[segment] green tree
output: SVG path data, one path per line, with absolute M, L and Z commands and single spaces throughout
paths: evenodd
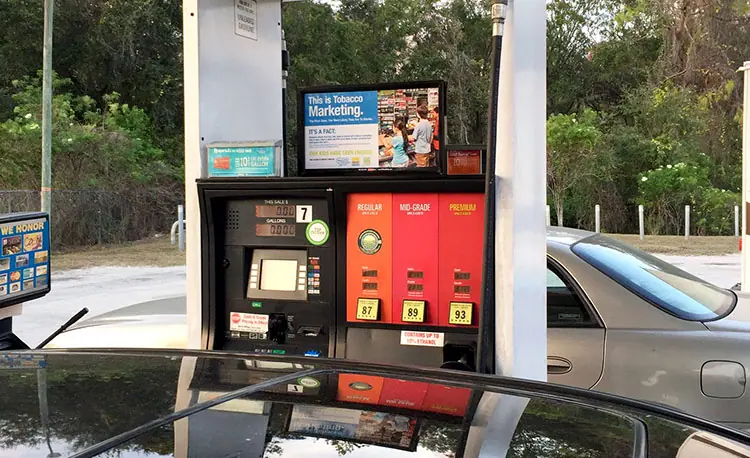
M 598 116 L 593 110 L 586 110 L 580 115 L 554 115 L 549 118 L 547 124 L 547 187 L 555 207 L 558 225 L 563 225 L 563 203 L 565 199 L 574 188 L 586 185 L 594 180 L 607 178 L 611 168 L 611 156 L 606 149 L 598 148 L 601 132 L 598 126 Z

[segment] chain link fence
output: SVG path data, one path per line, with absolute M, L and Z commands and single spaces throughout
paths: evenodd
M 184 190 L 181 186 L 170 188 L 150 188 L 120 191 L 98 190 L 57 190 L 52 192 L 51 234 L 53 247 L 58 248 L 69 246 L 88 246 L 98 244 L 113 244 L 139 240 L 158 233 L 167 233 L 176 216 L 177 205 L 184 203 Z M 39 191 L 29 190 L 0 190 L 0 213 L 13 212 L 39 211 L 40 207 Z

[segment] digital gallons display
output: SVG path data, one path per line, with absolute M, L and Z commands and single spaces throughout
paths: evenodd
M 303 170 L 357 169 L 362 170 L 437 170 L 443 136 L 440 127 L 443 115 L 444 82 L 425 82 L 353 87 L 302 90 L 301 94 L 302 120 L 304 124 L 300 130 L 304 147 L 304 163 L 300 164 Z
M 13 297 L 49 290 L 50 263 L 49 254 L 49 222 L 45 217 L 26 221 L 4 223 L 0 224 L 0 303 Z

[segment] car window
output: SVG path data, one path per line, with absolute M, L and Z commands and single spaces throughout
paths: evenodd
M 700 321 L 714 320 L 726 315 L 732 310 L 736 302 L 736 297 L 731 291 L 720 288 L 696 277 L 656 257 L 623 243 L 597 234 L 582 240 L 572 246 L 572 251 L 589 264 L 640 297 L 665 311 L 685 320 Z
M 557 273 L 556 269 L 552 266 L 548 264 L 547 273 L 547 319 L 548 327 L 588 327 L 597 325 L 596 321 L 585 305 L 583 301 L 569 282 L 564 279 L 562 275 Z

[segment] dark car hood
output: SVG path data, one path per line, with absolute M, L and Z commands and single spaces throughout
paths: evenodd
M 480 402 L 499 398 L 497 392 L 512 393 L 528 401 L 512 444 L 520 452 L 532 447 L 556 443 L 569 449 L 590 450 L 593 455 L 631 456 L 634 411 L 653 421 L 661 414 L 659 449 L 671 457 L 693 431 L 709 431 L 750 444 L 750 436 L 670 410 L 605 394 L 521 380 L 439 370 L 364 364 L 355 362 L 266 356 L 258 357 L 207 352 L 151 351 L 147 352 L 53 351 L 0 353 L 0 457 L 43 457 L 49 454 L 136 457 L 171 456 L 229 457 L 336 457 L 407 456 L 412 457 L 461 456 L 463 450 L 473 447 L 468 427 L 477 419 Z

